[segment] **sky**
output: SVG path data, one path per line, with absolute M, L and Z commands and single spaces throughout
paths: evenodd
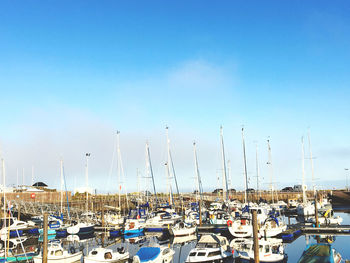
M 156 189 L 166 192 L 166 178 L 167 144 L 165 127 L 169 126 L 169 140 L 180 191 L 192 191 L 195 187 L 195 173 L 192 143 L 196 142 L 199 167 L 204 189 L 208 191 L 221 187 L 222 166 L 220 142 L 220 126 L 223 126 L 226 159 L 230 164 L 231 188 L 244 189 L 242 138 L 241 130 L 244 126 L 249 184 L 256 189 L 256 145 L 259 169 L 260 187 L 267 189 L 271 180 L 276 187 L 291 186 L 302 182 L 302 162 L 304 158 L 306 182 L 310 187 L 312 175 L 308 134 L 310 134 L 315 180 L 319 188 L 345 187 L 350 165 L 350 105 L 350 1 L 344 1 L 88 1 L 31 1 L 3 0 L 0 5 L 0 153 L 5 162 L 6 185 L 29 184 L 33 173 L 34 181 L 45 181 L 52 189 L 60 186 L 60 158 L 63 162 L 68 190 L 85 184 L 85 153 L 91 153 L 89 161 L 89 184 L 100 192 L 118 192 L 118 174 L 116 162 L 112 162 L 116 149 L 116 132 L 120 130 L 120 150 L 124 169 L 123 190 L 137 191 L 137 171 L 139 171 L 141 189 L 147 188 L 145 162 L 145 143 L 149 142 Z M 271 145 L 272 166 L 268 167 L 268 138 Z M 302 159 L 302 136 L 305 142 L 305 153 Z

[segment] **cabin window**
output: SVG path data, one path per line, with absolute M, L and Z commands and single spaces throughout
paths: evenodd
M 205 256 L 206 254 L 206 252 L 198 252 L 197 256 L 201 257 L 199 256 Z
M 107 252 L 106 254 L 105 252 L 104 258 L 107 259 L 112 259 L 112 255 L 111 252 Z
M 196 252 L 192 252 L 188 255 L 190 256 L 191 256 L 191 257 L 196 255 Z
M 265 253 L 269 253 L 269 246 L 265 246 Z
M 51 250 L 50 255 L 54 255 L 54 251 L 52 251 Z
M 91 252 L 92 255 L 97 255 L 98 253 L 98 252 L 94 250 L 94 251 Z
M 58 250 L 55 252 L 55 256 L 62 256 L 63 255 L 63 251 L 62 250 Z
M 210 252 L 208 255 L 208 257 L 211 257 L 221 255 L 221 252 L 219 251 L 212 251 L 214 252 Z

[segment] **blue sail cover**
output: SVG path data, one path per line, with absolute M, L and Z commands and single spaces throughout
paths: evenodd
M 136 256 L 138 256 L 141 262 L 147 262 L 156 259 L 160 253 L 160 248 L 158 247 L 141 247 L 137 253 L 136 252 Z
M 310 244 L 312 245 L 308 245 L 298 262 L 299 263 L 334 263 L 333 254 L 331 247 L 329 244 Z

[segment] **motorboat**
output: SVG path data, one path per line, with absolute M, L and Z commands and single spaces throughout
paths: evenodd
M 281 239 L 271 238 L 265 239 L 259 239 L 259 260 L 261 263 L 268 262 L 281 262 L 285 260 L 287 256 L 284 252 L 284 247 Z M 232 248 L 234 248 L 237 253 L 239 258 L 244 259 L 249 261 L 254 259 L 253 239 L 245 239 L 239 238 L 241 239 L 234 239 L 230 244 Z
M 267 218 L 261 227 L 259 231 L 259 234 L 264 237 L 274 237 L 280 234 L 287 229 L 287 225 L 283 222 L 282 218 L 280 218 L 271 216 Z
M 129 258 L 129 252 L 125 251 L 124 247 L 122 247 L 118 248 L 116 252 L 115 252 L 111 249 L 99 247 L 101 248 L 96 248 L 90 251 L 88 255 L 89 256 L 84 256 L 84 263 L 90 263 L 107 262 L 111 263 L 118 262 L 122 260 L 125 260 Z
M 182 222 L 180 222 L 170 228 L 169 231 L 170 234 L 176 237 L 192 235 L 196 232 L 197 228 L 198 227 L 194 224 L 189 224 Z
M 219 235 L 212 234 L 210 235 L 203 235 L 198 242 L 195 248 L 191 249 L 191 250 L 186 260 L 186 263 L 190 263 L 195 262 L 197 263 L 202 262 L 231 262 L 232 260 L 233 254 L 230 248 L 227 238 Z
M 69 263 L 79 261 L 81 260 L 83 253 L 82 251 L 75 251 L 75 247 L 71 247 L 68 251 L 62 247 L 62 245 L 60 241 L 54 240 L 56 241 L 50 242 L 49 241 L 48 247 L 47 262 L 50 263 Z M 43 252 L 41 251 L 38 255 L 33 257 L 34 263 L 42 263 L 43 261 Z
M 133 258 L 133 263 L 141 263 L 145 262 L 150 263 L 167 263 L 172 262 L 175 251 L 171 249 L 166 246 L 157 246 L 153 247 L 141 247 Z
M 319 262 L 326 263 L 338 263 L 342 261 L 342 258 L 339 252 L 338 252 L 327 243 L 318 243 L 316 244 L 310 244 L 307 246 L 298 262 L 299 263 Z

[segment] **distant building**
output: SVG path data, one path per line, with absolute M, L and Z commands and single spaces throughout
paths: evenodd
M 95 194 L 95 189 L 91 188 L 93 187 L 88 187 L 84 186 L 83 187 L 79 187 L 74 189 L 74 195 L 77 194 L 79 194 L 86 193 L 86 192 L 90 194 Z

